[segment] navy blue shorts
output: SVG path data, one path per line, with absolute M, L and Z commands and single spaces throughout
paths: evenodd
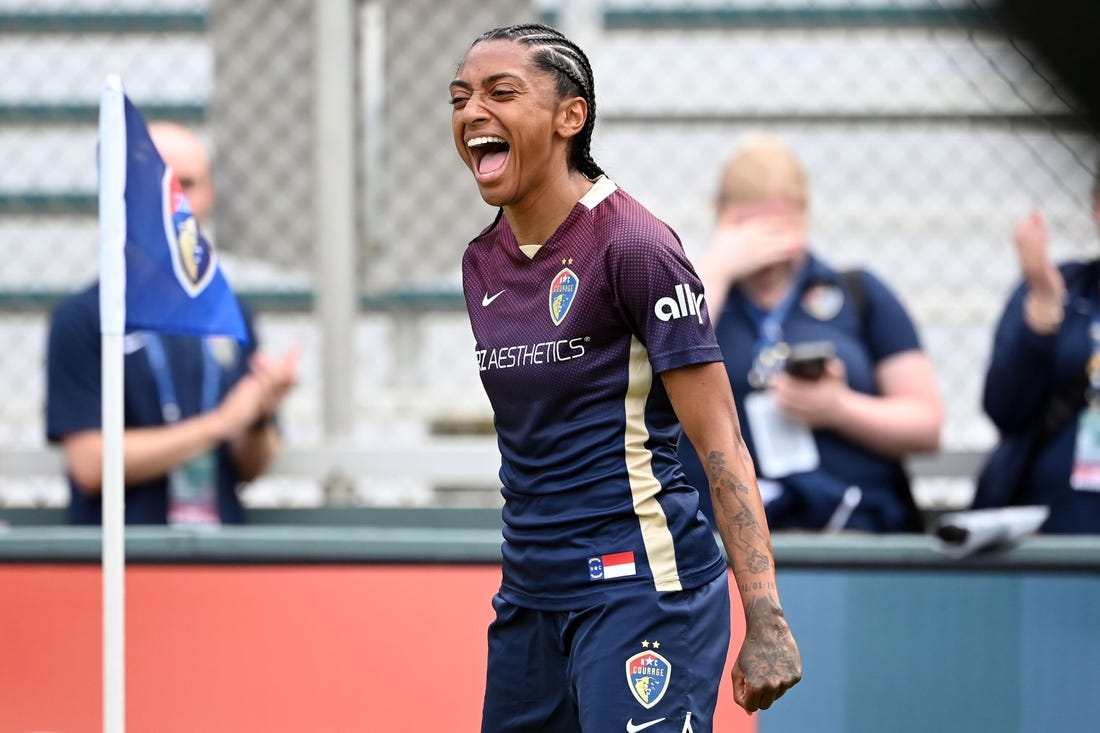
M 662 593 L 643 585 L 623 585 L 598 605 L 575 611 L 543 611 L 517 607 L 496 595 L 493 600 L 496 618 L 489 628 L 488 670 L 481 733 L 709 733 L 730 642 L 730 596 L 726 572 L 710 583 L 697 589 Z

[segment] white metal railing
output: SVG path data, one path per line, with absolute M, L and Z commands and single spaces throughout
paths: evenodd
M 378 482 L 412 480 L 442 489 L 458 487 L 483 490 L 494 495 L 498 488 L 499 454 L 494 436 L 431 437 L 396 441 L 390 445 L 342 445 L 336 444 L 287 446 L 264 478 L 269 481 L 286 481 L 323 489 L 316 497 L 322 502 L 330 489 L 350 486 L 363 479 Z M 911 458 L 908 463 L 914 482 L 914 492 L 919 505 L 931 508 L 957 507 L 968 502 L 974 479 L 986 454 L 983 450 L 944 452 Z M 50 447 L 0 451 L 0 483 L 13 484 L 63 476 L 64 469 L 59 450 Z M 0 506 L 7 504 L 0 484 Z

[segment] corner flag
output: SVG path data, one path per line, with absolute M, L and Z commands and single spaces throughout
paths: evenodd
M 237 300 L 220 269 L 215 250 L 204 236 L 177 179 L 158 154 L 140 112 L 123 93 L 124 131 L 100 130 L 102 147 L 108 135 L 124 135 L 125 157 L 125 329 L 201 335 L 230 335 L 243 343 L 249 339 Z
M 104 733 L 125 733 L 125 564 L 123 412 L 124 365 L 123 338 L 127 330 L 146 330 L 198 335 L 228 335 L 246 343 L 248 336 L 237 300 L 220 271 L 215 252 L 202 234 L 180 185 L 155 148 L 141 115 L 124 94 L 120 77 L 113 75 L 107 77 L 100 96 L 99 123 L 99 156 L 100 312 L 102 386 L 102 450 L 103 686 Z

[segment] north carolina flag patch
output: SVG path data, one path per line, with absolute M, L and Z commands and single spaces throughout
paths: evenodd
M 636 575 L 636 565 L 633 551 L 628 551 L 592 557 L 588 560 L 589 573 L 591 581 L 608 580 Z

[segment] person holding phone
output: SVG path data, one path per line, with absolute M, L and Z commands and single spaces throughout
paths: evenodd
M 760 134 L 748 137 L 727 162 L 718 185 L 716 230 L 698 265 L 750 451 L 758 470 L 769 526 L 775 529 L 846 529 L 879 532 L 919 531 L 923 528 L 903 463 L 906 455 L 937 451 L 944 412 L 932 366 L 921 347 L 913 321 L 890 288 L 868 270 L 838 271 L 808 250 L 808 190 L 806 173 L 795 155 L 778 139 Z M 683 440 L 679 451 L 690 481 L 706 482 L 689 441 Z

